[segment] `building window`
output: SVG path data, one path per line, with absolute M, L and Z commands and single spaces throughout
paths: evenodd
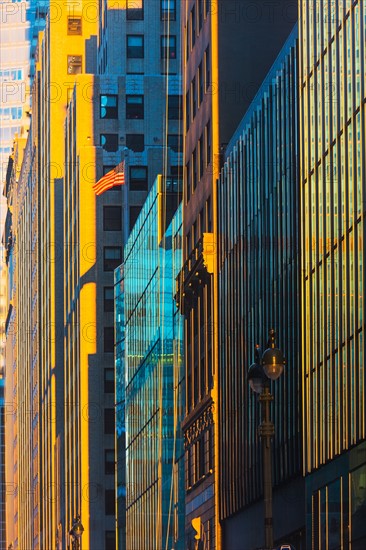
M 190 117 L 191 117 L 190 100 L 191 96 L 190 95 L 190 86 L 189 88 L 186 95 L 186 132 L 188 132 L 190 125 L 191 120 Z
M 202 134 L 198 142 L 199 167 L 198 174 L 198 179 L 200 180 L 202 178 L 204 169 L 204 154 L 203 141 L 203 137 Z
M 182 152 L 182 136 L 179 134 L 168 134 L 167 139 L 167 146 L 171 148 L 173 151 L 178 152 Z
M 127 0 L 127 20 L 143 20 L 144 18 L 144 0 Z
M 206 145 L 206 165 L 207 167 L 210 163 L 211 161 L 211 136 L 210 121 L 209 121 L 206 127 L 205 137 Z
M 130 190 L 135 191 L 147 191 L 148 187 L 148 170 L 146 166 L 130 166 Z
M 144 149 L 144 134 L 126 134 L 126 146 L 133 151 L 138 152 L 142 152 Z
M 70 15 L 67 19 L 67 34 L 70 35 L 82 35 L 82 18 L 73 16 L 71 18 Z
M 104 433 L 107 434 L 114 434 L 115 426 L 115 413 L 114 408 L 108 408 L 104 409 Z
M 207 48 L 205 52 L 204 58 L 205 60 L 205 90 L 206 94 L 208 92 L 211 85 L 210 58 L 209 48 Z
M 203 24 L 203 4 L 204 0 L 198 0 L 198 28 L 199 32 L 201 31 Z
M 115 472 L 115 453 L 114 449 L 106 449 L 105 452 L 105 474 L 108 475 L 113 475 Z
M 105 94 L 100 96 L 100 118 L 105 119 L 118 119 L 118 96 L 110 94 Z
M 118 149 L 118 134 L 101 134 L 100 137 L 100 144 L 106 152 L 116 152 Z
M 192 81 L 191 87 L 192 107 L 192 118 L 194 119 L 196 115 L 197 109 L 197 98 L 196 91 L 197 93 L 196 86 L 196 77 L 194 77 Z
M 104 312 L 113 312 L 114 310 L 114 288 L 112 287 L 104 287 Z
M 207 18 L 210 10 L 210 0 L 204 0 L 205 2 L 205 18 Z
M 103 206 L 103 231 L 121 231 L 122 227 L 122 211 L 121 206 Z
M 126 119 L 144 119 L 144 95 L 126 95 Z
M 129 211 L 129 221 L 130 231 L 132 230 L 138 217 L 141 210 L 141 206 L 137 205 L 139 206 L 130 206 Z
M 115 531 L 105 531 L 105 550 L 115 550 L 116 548 L 116 536 Z
M 113 353 L 114 351 L 114 327 L 104 327 L 104 352 L 107 353 Z
M 115 515 L 115 493 L 114 489 L 106 489 L 105 492 L 105 515 Z
M 182 96 L 180 95 L 169 95 L 168 98 L 168 119 L 171 120 L 181 120 L 182 118 Z
M 104 271 L 112 271 L 118 267 L 122 262 L 122 247 L 118 246 L 105 246 L 104 249 Z
M 67 70 L 68 74 L 80 74 L 82 71 L 82 56 L 78 55 L 68 55 L 67 58 Z
M 161 58 L 164 59 L 168 58 L 173 59 L 177 58 L 176 57 L 176 36 L 174 35 L 166 36 L 168 35 L 164 35 L 162 36 L 161 37 Z
M 114 393 L 115 388 L 114 383 L 114 369 L 112 368 L 108 368 L 104 369 L 104 393 Z
M 176 20 L 176 0 L 161 0 L 161 20 Z
M 204 82 L 204 76 L 203 71 L 202 62 L 201 62 L 198 69 L 198 106 L 200 106 L 202 102 L 203 98 Z
M 196 12 L 195 5 L 193 5 L 191 13 L 191 49 L 194 47 L 196 38 Z
M 144 36 L 142 35 L 127 35 L 127 58 L 144 58 Z

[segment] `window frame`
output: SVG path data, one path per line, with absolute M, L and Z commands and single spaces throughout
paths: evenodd
M 148 166 L 131 165 L 129 168 L 129 187 L 130 191 L 148 191 Z M 145 175 L 144 178 L 140 177 L 140 178 L 133 175 L 133 172 L 138 170 L 143 170 Z
M 112 286 L 106 286 L 104 287 L 103 288 L 103 311 L 106 312 L 114 312 L 114 287 Z M 113 297 L 112 299 L 110 298 L 106 297 L 106 291 L 110 291 L 112 290 Z M 111 304 L 112 302 L 112 306 L 111 308 Z
M 100 136 L 100 146 L 107 152 L 116 152 L 118 151 L 119 143 L 119 137 L 117 133 L 101 133 Z M 109 139 L 111 140 L 113 144 L 113 148 L 112 149 L 110 144 L 107 148 L 108 140 Z M 106 138 L 106 142 L 104 145 L 102 142 L 102 138 L 104 137 Z
M 144 94 L 126 94 L 126 119 L 131 120 L 144 120 Z M 132 100 L 133 98 L 138 99 L 136 98 L 141 98 L 141 104 L 137 103 L 129 103 L 129 100 Z M 135 106 L 140 105 L 139 109 Z
M 177 57 L 177 42 L 176 35 L 161 35 L 160 47 L 160 51 L 161 59 L 176 59 Z M 173 41 L 173 45 L 172 45 L 168 42 Z M 164 46 L 164 42 L 165 40 L 166 44 Z
M 161 21 L 175 21 L 176 19 L 176 15 L 177 9 L 176 0 L 160 0 L 160 17 Z M 173 3 L 174 5 L 173 10 L 169 7 L 164 9 L 163 5 L 167 3 Z
M 105 94 L 100 94 L 99 100 L 100 108 L 100 119 L 104 120 L 109 119 L 118 119 L 118 95 L 116 94 L 111 94 L 103 93 Z M 102 103 L 102 97 L 110 98 L 114 98 L 116 102 L 116 106 L 107 106 L 109 105 L 103 106 Z M 106 114 L 104 117 L 102 114 L 102 109 L 106 109 Z
M 133 4 L 132 5 L 136 3 L 136 0 L 127 0 L 126 5 L 126 20 L 144 20 L 144 0 L 140 0 L 143 8 L 129 7 L 129 3 Z
M 126 55 L 128 59 L 143 59 L 144 57 L 144 34 L 127 34 L 126 37 Z M 129 39 L 133 39 L 136 38 L 141 38 L 142 43 L 141 46 L 130 46 L 128 42 L 129 42 Z
M 169 94 L 168 97 L 168 120 L 182 120 L 183 116 L 183 99 L 182 95 L 178 94 Z M 172 103 L 176 103 L 176 105 L 172 105 Z
M 103 251 L 103 267 L 105 272 L 113 272 L 122 262 L 122 247 L 120 246 L 104 246 Z M 119 259 L 111 258 L 106 258 L 106 252 L 110 250 L 119 250 Z M 108 262 L 112 262 L 114 260 L 119 263 L 114 267 L 108 268 L 106 270 L 106 266 L 109 266 Z
M 119 205 L 103 205 L 103 231 L 118 231 L 116 232 L 122 231 L 122 207 Z M 118 221 L 118 228 L 111 228 L 111 226 L 108 227 L 108 223 Z M 114 208 L 116 212 L 116 216 L 108 217 L 107 212 L 112 212 Z

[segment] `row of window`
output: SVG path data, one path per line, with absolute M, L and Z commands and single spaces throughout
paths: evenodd
M 204 19 L 206 19 L 209 13 L 210 9 L 210 0 L 196 0 L 192 7 L 190 14 L 189 14 L 185 31 L 186 33 L 186 59 L 188 60 L 190 53 L 195 45 L 196 39 L 199 35 L 202 29 Z
M 119 135 L 110 133 L 106 134 L 100 134 L 100 144 L 106 152 L 114 152 L 118 151 L 119 145 Z M 126 134 L 126 146 L 130 149 L 136 152 L 141 152 L 145 149 L 144 134 Z M 167 134 L 167 146 L 176 152 L 182 152 L 183 149 L 182 134 Z M 130 178 L 130 182 L 134 183 L 134 181 L 142 178 L 148 180 L 143 174 L 137 174 L 142 171 L 142 167 L 131 167 Z M 147 175 L 147 168 L 145 167 L 144 169 Z M 134 189 L 137 190 L 146 190 L 145 189 Z
M 196 74 L 193 78 L 186 94 L 186 132 L 188 130 L 192 121 L 193 121 L 200 106 L 203 101 L 204 95 L 206 93 L 212 92 L 211 87 L 211 76 L 210 53 L 209 47 L 206 48 L 204 55 L 203 60 L 198 67 Z
M 185 452 L 186 486 L 186 490 L 190 490 L 193 486 L 208 475 L 213 472 L 213 430 L 211 426 L 210 428 L 205 430 L 200 436 Z
M 127 43 L 127 58 L 133 59 L 143 59 L 145 54 L 144 41 L 144 34 L 135 34 L 133 35 L 127 35 L 126 39 Z M 161 35 L 160 40 L 160 55 L 161 59 L 176 59 L 177 55 L 177 39 L 175 35 Z
M 187 187 L 186 190 L 186 200 L 188 201 L 196 188 L 198 183 L 202 177 L 205 170 L 211 161 L 211 126 L 209 121 L 199 139 L 196 147 L 192 153 L 191 158 L 187 163 L 186 168 L 187 175 L 186 182 Z
M 127 20 L 144 20 L 144 0 L 127 0 L 127 10 L 126 14 Z M 163 21 L 169 20 L 174 21 L 176 20 L 177 11 L 177 7 L 176 0 L 160 0 L 160 19 Z
M 118 119 L 118 94 L 102 94 L 100 97 L 100 118 L 105 119 Z M 144 96 L 140 94 L 133 94 L 131 95 L 126 95 L 126 119 L 144 119 Z M 168 111 L 167 115 L 169 120 L 178 120 L 182 118 L 182 97 L 179 95 L 168 95 Z

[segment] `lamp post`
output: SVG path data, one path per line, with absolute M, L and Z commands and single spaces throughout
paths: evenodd
M 279 378 L 283 371 L 285 363 L 285 359 L 282 351 L 276 348 L 276 333 L 272 328 L 269 333 L 269 347 L 260 358 L 260 349 L 257 344 L 255 351 L 255 361 L 250 367 L 248 373 L 248 381 L 252 390 L 259 395 L 259 399 L 262 409 L 262 421 L 259 428 L 259 433 L 262 441 L 263 463 L 264 517 L 265 539 L 265 546 L 266 550 L 273 550 L 273 525 L 272 502 L 272 474 L 271 451 L 271 440 L 274 435 L 274 426 L 271 420 L 270 408 L 270 404 L 273 399 L 270 389 L 270 380 L 275 380 Z
M 72 527 L 70 531 L 69 530 L 69 534 L 72 538 L 71 545 L 72 543 L 72 550 L 80 550 L 81 546 L 81 537 L 84 531 L 84 528 L 81 522 L 80 515 L 78 515 L 74 518 Z

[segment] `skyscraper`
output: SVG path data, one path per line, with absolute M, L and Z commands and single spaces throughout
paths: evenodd
M 131 550 L 138 548 L 142 550 L 167 548 L 180 550 L 185 548 L 184 534 L 185 528 L 184 501 L 181 491 L 184 475 L 184 462 L 183 439 L 181 434 L 183 365 L 182 358 L 182 320 L 174 300 L 175 278 L 181 266 L 181 211 L 176 212 L 181 200 L 181 181 L 174 178 L 163 178 L 158 175 L 126 244 L 124 258 L 123 303 L 119 300 L 115 307 L 124 306 L 124 383 L 126 451 L 126 549 Z
M 220 483 L 220 516 L 223 524 L 223 548 L 235 550 L 240 540 L 243 548 L 263 547 L 265 531 L 257 527 L 263 523 L 263 457 L 259 445 L 258 430 L 260 419 L 258 398 L 250 388 L 247 376 L 249 366 L 253 363 L 256 343 L 266 350 L 269 329 L 276 327 L 278 345 L 286 354 L 286 368 L 280 379 L 272 384 L 273 401 L 272 416 L 275 428 L 272 465 L 274 492 L 273 518 L 274 540 L 300 547 L 305 541 L 305 501 L 301 462 L 301 399 L 300 330 L 300 280 L 298 162 L 299 143 L 297 70 L 298 44 L 296 27 L 282 49 L 226 149 L 227 156 L 218 183 L 219 285 L 220 385 L 221 389 L 220 424 L 221 428 L 220 447 L 221 468 Z
M 157 171 L 178 173 L 180 165 L 180 78 L 178 72 L 179 26 L 174 20 L 177 11 L 146 9 L 143 15 L 152 23 L 137 45 L 134 32 L 143 31 L 139 10 L 123 10 L 124 2 L 99 6 L 103 12 L 101 29 L 95 2 L 70 3 L 60 10 L 54 5 L 44 32 L 40 36 L 34 58 L 34 84 L 32 89 L 32 121 L 28 136 L 18 137 L 14 157 L 10 161 L 7 191 L 9 208 L 5 234 L 12 299 L 9 305 L 7 326 L 8 370 L 15 374 L 9 387 L 20 407 L 7 416 L 13 420 L 9 456 L 14 448 L 14 461 L 11 472 L 16 479 L 12 520 L 17 525 L 17 533 L 8 542 L 23 548 L 64 548 L 72 543 L 69 533 L 78 514 L 85 530 L 82 537 L 83 547 L 115 548 L 114 368 L 113 370 L 114 328 L 113 327 L 113 269 L 122 262 L 122 248 Z M 124 159 L 125 185 L 96 197 L 94 183 Z M 125 49 L 120 49 L 120 32 L 133 24 L 124 44 Z M 100 66 L 99 75 L 96 74 L 99 62 L 98 45 L 108 66 Z M 158 32 L 158 48 L 144 48 Z M 172 41 L 167 27 L 171 15 Z M 150 68 L 145 78 L 140 69 Z M 15 255 L 15 241 L 21 247 Z M 21 330 L 15 330 L 19 319 Z
M 301 241 L 302 256 L 301 260 L 303 371 L 303 454 L 307 507 L 307 537 L 314 550 L 325 547 L 359 549 L 364 548 L 366 543 L 365 510 L 366 451 L 365 346 L 364 323 L 365 299 L 365 151 L 365 2 L 344 0 L 337 2 L 299 2 L 300 16 L 300 112 L 301 130 L 300 185 L 302 230 Z
M 297 19 L 297 1 L 279 1 L 272 6 L 269 2 L 189 0 L 182 4 L 183 54 L 183 75 L 185 150 L 185 177 L 183 207 L 184 263 L 179 279 L 178 297 L 181 309 L 185 316 L 186 411 L 183 426 L 185 437 L 186 469 L 186 534 L 189 545 L 194 546 L 192 520 L 200 517 L 205 544 L 210 549 L 222 549 L 220 521 L 219 486 L 220 465 L 219 446 L 219 361 L 217 243 L 217 190 L 215 186 L 226 146 Z

